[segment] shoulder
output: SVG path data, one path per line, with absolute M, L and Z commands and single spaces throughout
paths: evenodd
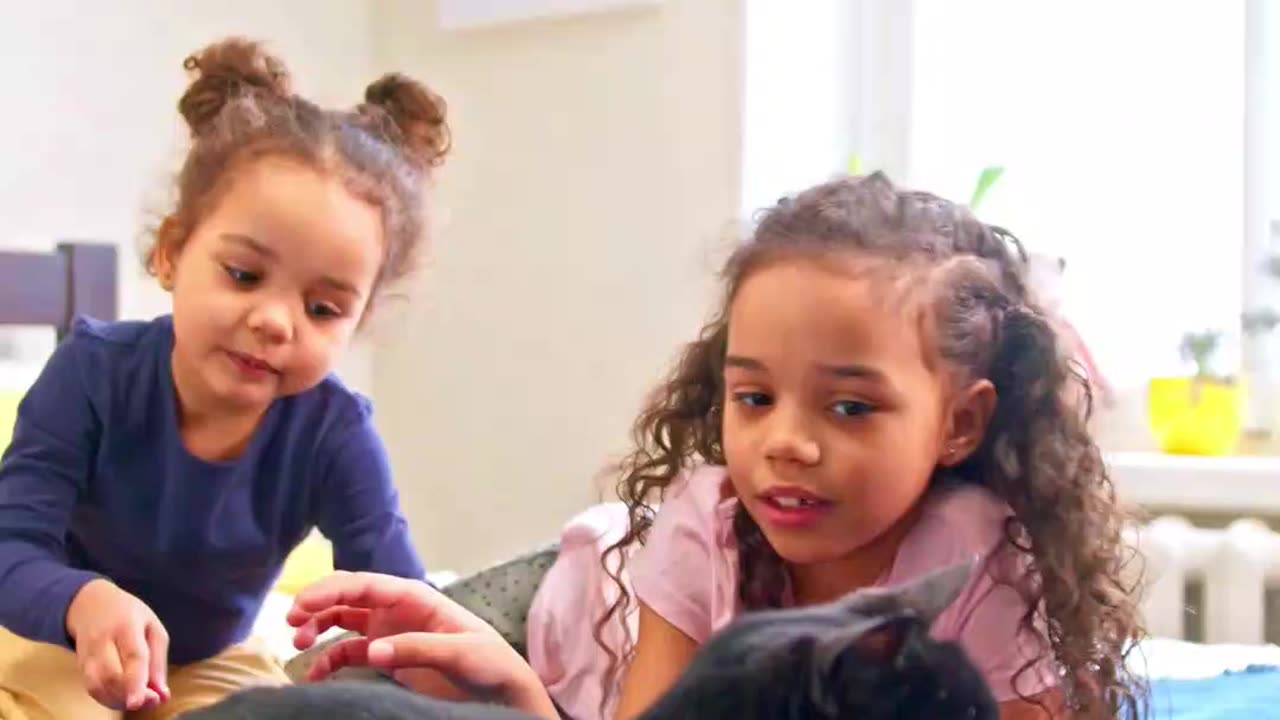
M 655 527 L 693 529 L 711 544 L 721 544 L 725 539 L 725 531 L 731 528 L 725 523 L 731 520 L 735 503 L 728 488 L 728 476 L 725 468 L 721 466 L 703 465 L 694 468 L 677 478 L 666 490 L 662 497 L 655 521 Z
M 1029 569 L 1030 558 L 1017 550 L 1007 538 L 1006 525 L 1013 514 L 1008 505 L 990 491 L 979 486 L 956 486 L 937 490 L 926 499 L 915 527 L 907 535 L 894 562 L 892 585 L 942 568 L 976 559 L 975 572 L 954 602 L 939 616 L 933 627 L 934 636 L 960 642 L 987 680 L 999 701 L 1014 699 L 1020 693 L 1032 695 L 1054 685 L 1053 669 L 1042 638 L 1028 632 L 1022 623 L 1030 606 L 1013 583 Z
M 732 520 L 737 504 L 726 491 L 727 475 L 722 467 L 704 466 L 692 470 L 671 486 L 665 495 L 643 546 L 637 549 L 632 560 L 631 577 L 637 596 L 656 613 L 696 642 L 705 642 L 713 630 L 728 621 L 735 612 L 736 582 L 736 549 L 732 532 Z
M 104 321 L 81 315 L 74 320 L 68 341 L 117 348 L 135 347 L 158 342 L 169 342 L 172 337 L 172 324 L 170 316 L 165 315 L 149 320 Z
M 131 358 L 142 356 L 152 362 L 155 355 L 154 350 L 172 346 L 172 326 L 169 316 L 162 316 L 152 320 L 104 321 L 89 317 L 80 316 L 73 321 L 70 334 L 59 344 L 59 351 L 95 362 L 126 361 Z
M 941 548 L 948 548 L 947 557 L 937 559 L 940 564 L 978 555 L 988 555 L 1004 542 L 1006 521 L 1014 515 L 1008 505 L 988 489 L 975 485 L 959 485 L 939 488 L 926 497 L 916 524 L 904 542 L 904 546 L 910 545 L 912 550 L 926 551 L 929 556 L 937 556 Z
M 376 437 L 377 433 L 374 427 L 374 405 L 368 397 L 350 388 L 335 375 L 330 374 L 314 387 L 287 399 L 289 410 L 285 415 L 286 424 L 305 426 L 322 448 L 339 446 L 354 439 Z
M 69 379 L 73 376 L 82 381 L 87 392 L 99 400 L 124 393 L 126 397 L 139 383 L 146 383 L 167 358 L 167 351 L 172 345 L 172 328 L 167 315 L 148 321 L 119 321 L 109 322 L 81 316 L 73 321 L 70 333 L 60 342 L 46 365 L 44 374 Z

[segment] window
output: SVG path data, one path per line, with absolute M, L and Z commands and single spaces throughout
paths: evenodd
M 1246 241 L 1246 191 L 1267 187 L 1267 219 L 1280 219 L 1280 138 L 1265 145 L 1277 182 L 1267 183 L 1256 169 L 1247 174 L 1246 157 L 1263 151 L 1255 132 L 1246 147 L 1246 7 L 1245 3 L 1082 0 L 1066 4 L 1029 3 L 1018 0 L 856 0 L 839 9 L 820 1 L 787 18 L 764 0 L 748 3 L 744 203 L 749 209 L 843 169 L 848 152 L 856 151 L 900 182 L 966 201 L 983 167 L 1001 164 L 1006 172 L 978 210 L 983 218 L 1009 228 L 1032 250 L 1066 258 L 1062 306 L 1119 392 L 1130 425 L 1111 446 L 1145 445 L 1145 384 L 1150 377 L 1188 372 L 1178 352 L 1182 333 L 1211 327 L 1231 331 L 1220 356 L 1222 371 L 1235 372 L 1241 364 L 1239 319 L 1246 302 L 1242 280 L 1248 253 L 1260 251 Z M 1274 47 L 1280 49 L 1280 19 L 1266 19 L 1276 27 Z M 1254 123 L 1280 127 L 1255 111 Z M 1273 82 L 1248 86 L 1280 88 L 1279 68 Z

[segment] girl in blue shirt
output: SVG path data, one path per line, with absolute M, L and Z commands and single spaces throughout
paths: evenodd
M 245 685 L 286 681 L 278 665 L 246 641 L 261 603 L 291 550 L 316 526 L 333 542 L 335 566 L 422 579 L 424 567 L 413 549 L 368 402 L 330 374 L 383 286 L 405 274 L 426 230 L 422 191 L 448 146 L 443 102 L 424 87 L 400 75 L 387 75 L 367 87 L 365 101 L 352 111 L 325 110 L 292 92 L 284 65 L 255 44 L 234 38 L 208 47 L 184 63 L 195 78 L 178 103 L 193 140 L 177 183 L 177 204 L 158 227 L 147 267 L 174 299 L 172 314 L 147 322 L 78 321 L 21 403 L 11 445 L 0 463 L 0 714 L 12 719 L 168 718 L 213 702 Z

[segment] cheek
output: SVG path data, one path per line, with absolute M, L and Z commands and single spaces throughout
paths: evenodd
M 298 369 L 310 374 L 322 375 L 331 370 L 343 349 L 349 342 L 354 330 L 354 323 L 343 323 L 342 326 L 335 324 L 324 326 L 315 326 L 308 328 L 304 336 L 300 336 L 299 350 L 296 354 Z
M 723 451 L 727 466 L 731 469 L 735 467 L 741 467 L 748 463 L 753 456 L 751 451 L 755 441 L 752 439 L 759 433 L 753 433 L 751 427 L 740 418 L 737 408 L 729 407 L 724 410 L 721 426 L 721 435 Z

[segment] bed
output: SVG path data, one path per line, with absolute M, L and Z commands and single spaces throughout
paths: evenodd
M 1216 463 L 1118 455 L 1112 465 L 1121 493 L 1164 517 L 1136 532 L 1137 539 L 1155 558 L 1155 581 L 1149 587 L 1146 607 L 1156 638 L 1144 643 L 1135 657 L 1136 666 L 1156 680 L 1153 702 L 1156 718 L 1177 720 L 1280 717 L 1280 647 L 1274 645 L 1280 620 L 1274 599 L 1280 595 L 1280 536 L 1272 530 L 1280 517 L 1280 465 L 1267 460 Z M 0 329 L 12 325 L 51 327 L 55 338 L 65 337 L 78 314 L 113 320 L 118 315 L 116 251 L 110 244 L 63 243 L 46 252 L 0 251 Z M 283 663 L 295 658 L 291 630 L 283 620 L 297 588 L 328 570 L 327 544 L 315 535 L 297 551 L 265 603 L 254 627 Z M 22 387 L 0 383 L 0 449 L 6 445 Z M 431 580 L 460 594 L 466 582 L 454 583 L 455 575 L 445 572 Z M 505 573 L 524 560 L 496 565 L 490 572 Z M 544 564 L 548 554 L 537 551 L 526 556 Z M 1244 516 L 1263 513 L 1271 526 Z

